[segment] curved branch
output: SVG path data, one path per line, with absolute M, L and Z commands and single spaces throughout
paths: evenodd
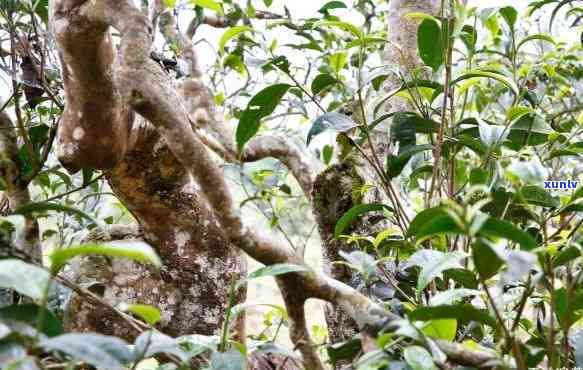
M 118 30 L 122 37 L 119 62 L 119 68 L 115 71 L 124 101 L 130 104 L 134 110 L 150 121 L 158 130 L 164 138 L 170 150 L 197 182 L 208 201 L 229 240 L 255 259 L 267 265 L 282 263 L 292 263 L 306 267 L 308 271 L 291 273 L 281 276 L 278 280 L 285 290 L 297 292 L 295 298 L 302 302 L 311 297 L 323 299 L 340 306 L 355 320 L 361 330 L 375 334 L 389 321 L 401 318 L 386 311 L 379 305 L 357 291 L 342 283 L 310 269 L 306 265 L 302 258 L 285 244 L 279 241 L 267 239 L 259 233 L 246 227 L 240 218 L 220 167 L 213 161 L 207 149 L 194 133 L 186 110 L 169 77 L 149 58 L 151 43 L 151 27 L 148 20 L 133 4 L 131 0 L 86 1 L 82 7 L 81 12 L 106 22 Z M 476 361 L 471 365 L 482 366 L 482 356 L 476 355 Z M 451 352 L 450 357 L 455 358 L 455 353 Z
M 314 172 L 307 160 L 301 151 L 287 139 L 271 136 L 261 136 L 253 139 L 247 144 L 241 157 L 241 161 L 246 162 L 250 162 L 257 161 L 264 158 L 271 157 L 275 158 L 282 162 L 291 172 L 301 187 L 306 197 L 311 200 L 314 177 Z

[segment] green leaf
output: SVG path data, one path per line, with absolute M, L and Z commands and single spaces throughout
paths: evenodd
M 246 370 L 247 367 L 246 360 L 242 353 L 237 350 L 232 350 L 225 352 L 213 352 L 211 356 L 211 370 Z
M 75 246 L 56 249 L 49 256 L 51 263 L 51 272 L 56 273 L 62 269 L 69 261 L 75 257 L 83 255 L 101 255 L 113 257 L 122 257 L 127 258 L 144 263 L 150 264 L 158 268 L 162 266 L 162 262 L 152 247 L 144 242 L 133 240 L 121 240 L 103 244 L 86 244 Z
M 331 75 L 326 73 L 317 75 L 313 81 L 311 85 L 311 90 L 313 95 L 318 95 L 325 90 L 334 85 L 341 82 Z
M 130 312 L 138 316 L 145 322 L 151 325 L 154 325 L 160 321 L 161 317 L 160 311 L 155 307 L 150 305 L 140 304 L 131 304 L 123 303 L 119 305 L 119 309 L 126 312 Z
M 331 54 L 328 58 L 330 66 L 333 70 L 334 72 L 338 73 L 346 66 L 348 58 L 347 54 L 344 52 L 339 52 Z
M 0 262 L 0 287 L 16 290 L 20 294 L 30 297 L 36 300 L 42 299 L 46 288 L 49 283 L 50 275 L 48 271 L 34 265 L 26 263 L 20 260 L 14 259 L 2 259 Z
M 337 28 L 350 33 L 358 38 L 362 38 L 364 36 L 362 32 L 359 28 L 352 24 L 347 22 L 337 21 L 321 20 L 313 24 L 313 28 L 319 28 L 330 27 Z
M 464 80 L 472 78 L 488 78 L 497 80 L 505 85 L 517 96 L 519 95 L 519 87 L 515 84 L 513 80 L 501 74 L 496 73 L 487 71 L 476 70 L 472 70 L 463 74 L 451 82 L 454 85 Z
M 517 151 L 525 145 L 539 145 L 548 141 L 548 135 L 554 132 L 552 128 L 545 122 L 544 118 L 539 115 L 534 113 L 530 113 L 522 116 L 510 126 L 509 139 L 511 143 L 510 148 Z
M 520 41 L 517 45 L 517 50 L 518 50 L 526 43 L 530 41 L 538 40 L 543 41 L 550 43 L 554 45 L 556 44 L 555 40 L 549 35 L 543 34 L 535 34 L 526 37 Z
M 508 120 L 513 121 L 527 114 L 532 112 L 532 109 L 528 107 L 522 106 L 514 106 L 508 110 L 507 115 Z
M 164 3 L 168 8 L 172 9 L 174 8 L 176 4 L 176 0 L 164 0 Z
M 367 47 L 375 44 L 379 44 L 388 43 L 388 40 L 386 38 L 370 36 L 364 36 L 364 37 L 357 39 L 355 39 L 349 42 L 345 45 L 345 49 L 350 49 L 354 47 L 361 47 L 365 48 Z
M 581 256 L 581 249 L 574 245 L 571 245 L 559 251 L 554 257 L 553 266 L 556 267 L 564 265 L 580 256 Z
M 57 211 L 76 215 L 89 221 L 96 225 L 100 225 L 98 221 L 88 214 L 76 208 L 63 205 L 55 203 L 48 202 L 44 202 L 34 203 L 31 202 L 15 210 L 14 210 L 12 214 L 21 215 L 25 215 L 34 213 L 38 212 L 53 211 Z
M 535 240 L 527 233 L 519 229 L 511 223 L 507 221 L 490 217 L 489 217 L 482 226 L 479 232 L 481 234 L 487 236 L 503 238 L 516 242 L 521 246 L 521 249 L 532 250 L 538 246 Z
M 418 346 L 409 346 L 404 349 L 403 354 L 405 360 L 411 369 L 412 370 L 439 370 L 435 364 L 431 355 L 425 348 Z
M 408 235 L 416 238 L 419 240 L 428 236 L 439 234 L 445 234 L 449 233 L 454 234 L 460 234 L 462 231 L 450 214 L 443 207 L 436 207 L 434 208 L 427 209 L 417 214 L 410 224 L 408 231 Z
M 565 288 L 558 288 L 553 293 L 553 301 L 555 308 L 555 312 L 561 327 L 570 326 L 579 320 L 583 315 L 583 291 L 580 289 L 575 290 L 569 298 Z
M 133 356 L 128 347 L 127 343 L 118 338 L 94 333 L 69 333 L 45 340 L 40 343 L 41 347 L 48 351 L 58 351 L 66 354 L 70 356 L 75 360 L 94 366 L 98 369 L 111 370 L 123 370 L 133 360 Z
M 324 14 L 328 14 L 329 10 L 347 8 L 346 4 L 344 2 L 336 0 L 332 0 L 334 1 L 330 1 L 323 6 L 318 10 L 319 13 Z
M 497 321 L 484 309 L 478 309 L 470 305 L 463 304 L 451 305 L 429 306 L 420 307 L 411 312 L 408 316 L 411 321 L 426 321 L 438 319 L 456 319 L 466 323 L 472 321 L 474 321 L 488 325 L 494 328 L 497 328 Z
M 282 319 L 287 320 L 288 317 L 286 309 L 283 306 L 274 304 L 261 303 L 245 302 L 246 303 L 237 304 L 231 308 L 231 319 L 232 319 L 241 313 L 250 308 L 261 307 L 266 307 L 271 308 L 278 312 L 281 315 Z
M 527 203 L 536 205 L 544 207 L 555 208 L 560 206 L 560 200 L 552 196 L 545 190 L 535 185 L 526 185 L 521 188 L 518 192 L 518 197 L 523 200 Z
M 426 335 L 433 338 L 437 339 L 441 339 L 449 341 L 453 341 L 455 339 L 457 328 L 457 321 L 454 319 L 437 319 L 435 320 L 430 320 L 427 325 L 422 328 L 422 332 Z
M 63 333 L 63 328 L 61 323 L 57 317 L 48 309 L 44 309 L 34 304 L 19 304 L 0 308 L 0 322 L 5 321 L 12 320 L 25 323 L 35 328 L 38 327 L 38 320 L 42 311 L 43 311 L 43 319 L 41 331 L 49 337 L 53 337 Z
M 473 52 L 475 50 L 475 46 L 477 41 L 477 30 L 472 26 L 468 25 L 464 25 L 461 30 L 460 37 L 463 42 L 468 50 Z
M 246 281 L 258 278 L 265 277 L 273 277 L 289 273 L 296 272 L 306 272 L 310 270 L 306 267 L 299 265 L 287 263 L 282 263 L 263 267 L 256 270 L 250 274 L 243 280 L 239 282 L 239 285 L 243 284 Z
M 390 130 L 391 141 L 400 143 L 399 144 L 400 151 L 405 148 L 416 144 L 416 130 L 415 126 L 410 118 L 412 116 L 402 112 L 397 112 L 393 117 L 392 124 Z
M 386 205 L 382 204 L 360 204 L 355 206 L 354 206 L 349 210 L 337 221 L 334 232 L 334 237 L 336 238 L 340 237 L 345 230 L 360 216 L 366 213 L 387 210 L 392 212 L 394 210 L 392 208 Z
M 249 102 L 246 109 L 241 116 L 236 132 L 236 138 L 238 149 L 241 152 L 244 146 L 259 130 L 261 119 L 271 114 L 276 108 L 285 94 L 292 86 L 288 84 L 275 84 L 265 88 L 256 94 Z
M 456 268 L 461 268 L 459 261 L 467 257 L 463 253 L 455 252 L 445 253 L 434 250 L 423 249 L 417 252 L 411 256 L 407 263 L 408 266 L 420 266 L 421 268 L 417 283 L 417 290 L 422 291 L 432 280 L 440 275 L 445 270 Z
M 513 29 L 514 31 L 514 27 L 517 20 L 518 13 L 516 9 L 511 6 L 507 6 L 500 9 L 500 13 L 512 31 Z
M 387 175 L 391 178 L 397 177 L 402 171 L 413 155 L 423 152 L 423 151 L 432 150 L 434 146 L 427 144 L 422 145 L 414 145 L 408 146 L 403 150 L 399 150 L 399 155 L 389 155 L 387 159 Z
M 444 43 L 442 39 L 442 33 L 440 25 L 438 22 L 432 19 L 424 19 L 420 24 L 417 31 L 418 49 L 420 57 L 424 63 L 435 71 L 444 63 Z
M 483 279 L 487 280 L 496 274 L 502 266 L 504 262 L 486 241 L 478 239 L 478 240 L 472 247 L 472 255 L 475 267 L 477 271 Z
M 329 145 L 325 145 L 322 151 L 322 158 L 323 162 L 327 165 L 329 165 L 332 159 L 334 149 L 333 146 Z
M 236 26 L 228 29 L 224 32 L 219 41 L 219 54 L 223 55 L 225 51 L 225 47 L 228 42 L 229 41 L 238 35 L 245 32 L 254 32 L 253 28 L 249 26 Z
M 94 171 L 93 169 L 84 169 L 86 168 L 82 169 L 82 177 L 83 183 L 82 181 L 83 186 L 87 186 L 91 181 L 93 177 Z
M 351 118 L 343 114 L 334 112 L 329 112 L 331 113 L 326 113 L 318 117 L 314 122 L 308 133 L 307 138 L 307 145 L 309 145 L 313 138 L 318 135 L 322 133 L 327 131 L 340 132 L 346 132 L 358 126 Z
M 214 0 L 190 0 L 193 5 L 208 9 L 215 11 L 221 15 L 224 15 L 222 5 L 218 2 Z

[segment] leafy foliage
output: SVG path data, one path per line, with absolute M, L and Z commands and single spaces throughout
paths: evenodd
M 457 350 L 474 351 L 491 356 L 487 367 L 524 369 L 543 365 L 552 368 L 583 366 L 582 314 L 583 306 L 583 196 L 581 159 L 583 140 L 581 39 L 567 36 L 581 31 L 582 2 L 574 0 L 529 1 L 527 13 L 512 6 L 483 9 L 468 7 L 460 1 L 444 1 L 439 16 L 417 13 L 405 16 L 416 21 L 419 65 L 386 66 L 382 55 L 393 50 L 386 36 L 388 17 L 384 1 L 328 1 L 308 20 L 277 14 L 272 0 L 260 2 L 202 0 L 164 1 L 176 14 L 192 8 L 198 23 L 218 16 L 226 23 L 206 79 L 215 89 L 215 101 L 236 129 L 235 140 L 240 155 L 250 140 L 266 132 L 289 136 L 322 159 L 322 167 L 357 165 L 373 174 L 350 190 L 350 206 L 330 204 L 332 244 L 343 246 L 336 264 L 351 272 L 346 282 L 399 318 L 378 332 L 375 349 L 361 353 L 369 338 L 359 334 L 341 343 L 329 343 L 323 328 L 311 330 L 320 350 L 334 366 L 349 362 L 357 369 L 466 369 L 450 359 L 439 344 L 446 341 Z M 264 266 L 233 284 L 220 335 L 189 335 L 173 338 L 155 329 L 164 317 L 157 307 L 141 303 L 122 302 L 110 310 L 140 331 L 133 342 L 95 333 L 63 332 L 63 315 L 49 302 L 54 288 L 64 283 L 62 274 L 75 258 L 98 255 L 110 258 L 129 258 L 165 272 L 162 260 L 151 246 L 141 243 L 80 244 L 81 237 L 108 224 L 132 221 L 132 216 L 108 189 L 100 172 L 88 169 L 71 176 L 53 159 L 53 139 L 62 109 L 62 82 L 52 65 L 43 70 L 46 80 L 38 81 L 17 71 L 25 59 L 13 60 L 1 49 L 2 68 L 25 93 L 25 100 L 15 93 L 2 108 L 16 112 L 25 124 L 20 134 L 18 170 L 34 190 L 34 200 L 19 209 L 4 208 L 0 224 L 0 288 L 10 291 L 10 304 L 0 308 L 0 364 L 10 369 L 43 367 L 47 359 L 67 369 L 79 364 L 106 369 L 139 368 L 140 361 L 157 356 L 156 369 L 187 368 L 205 358 L 205 366 L 214 369 L 245 369 L 253 353 L 278 353 L 291 360 L 298 358 L 296 351 L 276 345 L 281 326 L 289 325 L 290 317 L 283 306 L 260 302 L 234 303 L 234 290 L 261 277 L 285 278 L 289 273 L 311 274 L 306 266 L 286 263 Z M 307 202 L 279 165 L 262 163 L 225 169 L 241 176 L 241 207 L 254 206 L 299 253 L 314 233 Z M 30 44 L 50 46 L 36 27 L 46 31 L 48 1 L 0 2 L 2 35 L 30 35 Z M 25 232 L 22 215 L 41 221 L 50 270 L 14 247 Z M 244 344 L 233 338 L 228 325 L 250 308 L 265 307 L 262 330 Z M 363 14 L 363 24 L 352 24 L 339 15 L 351 10 Z M 548 189 L 544 182 L 566 179 L 577 188 Z M 182 57 L 177 45 L 166 45 L 163 51 L 172 57 Z M 2 163 L 2 191 L 10 190 L 5 174 L 11 169 Z M 386 111 L 399 98 L 404 111 Z M 291 36 L 283 44 L 276 31 L 283 29 Z M 48 63 L 55 57 L 49 49 L 41 59 Z M 54 93 L 34 97 L 35 88 Z M 92 294 L 87 302 L 100 304 L 99 295 Z

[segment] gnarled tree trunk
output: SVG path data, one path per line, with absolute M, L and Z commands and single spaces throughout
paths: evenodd
M 96 259 L 85 259 L 75 272 L 77 282 L 90 276 L 103 284 L 103 297 L 113 305 L 123 302 L 151 304 L 159 308 L 162 314 L 159 330 L 174 336 L 195 333 L 208 335 L 217 334 L 226 311 L 230 281 L 245 276 L 245 260 L 240 251 L 228 240 L 206 198 L 151 124 L 134 113 L 133 109 L 121 87 L 125 77 L 110 37 L 108 19 L 99 17 L 100 6 L 110 6 L 99 1 L 94 8 L 90 1 L 51 1 L 51 22 L 53 34 L 58 42 L 67 102 L 58 134 L 58 154 L 63 165 L 73 172 L 81 168 L 103 169 L 113 190 L 139 223 L 139 235 L 156 249 L 164 264 L 162 271 L 155 271 L 136 263 L 115 260 L 95 265 Z M 123 320 L 105 308 L 90 307 L 74 296 L 68 307 L 67 325 L 70 329 L 96 331 L 128 338 L 135 335 Z M 145 26 L 148 21 L 143 15 L 132 11 L 132 19 L 128 19 L 127 26 Z M 237 319 L 238 340 L 244 339 L 244 314 Z M 241 287 L 237 294 L 237 302 L 244 301 L 245 289 Z M 129 5 L 120 3 L 115 6 L 129 10 Z M 199 95 L 185 98 L 197 99 Z
M 317 370 L 324 368 L 307 331 L 304 308 L 305 301 L 310 298 L 322 299 L 335 305 L 353 320 L 363 336 L 374 335 L 390 321 L 400 319 L 352 287 L 309 268 L 300 254 L 281 241 L 267 238 L 257 230 L 244 224 L 238 212 L 221 169 L 211 154 L 211 149 L 226 161 L 252 161 L 267 157 L 279 158 L 291 170 L 307 197 L 311 199 L 312 181 L 311 171 L 298 150 L 281 138 L 257 137 L 249 142 L 240 157 L 235 155 L 230 136 L 212 113 L 212 106 L 204 103 L 206 89 L 201 84 L 190 42 L 178 42 L 185 58 L 190 54 L 191 78 L 184 82 L 184 94 L 179 94 L 174 82 L 150 57 L 153 27 L 149 18 L 129 0 L 50 0 L 50 23 L 61 57 L 67 105 L 59 130 L 60 157 L 66 167 L 73 170 L 86 167 L 100 169 L 105 172 L 113 189 L 139 222 L 143 238 L 157 248 L 167 268 L 153 272 L 138 264 L 113 261 L 108 269 L 96 271 L 106 281 L 104 297 L 112 303 L 123 300 L 162 306 L 164 317 L 161 328 L 171 334 L 214 332 L 224 311 L 228 277 L 243 274 L 239 250 L 266 265 L 286 263 L 302 266 L 302 270 L 278 276 L 277 281 L 287 308 L 291 325 L 291 339 L 302 354 L 305 368 Z M 336 166 L 328 181 L 337 178 L 342 187 L 329 199 L 316 185 L 313 202 L 321 211 L 332 210 L 332 214 L 320 216 L 323 240 L 330 241 L 326 234 L 341 212 L 354 201 L 344 191 L 367 179 L 367 170 L 344 168 L 346 163 Z M 86 315 L 76 314 L 70 326 L 128 336 L 127 328 L 113 322 L 97 322 Z M 481 365 L 493 356 L 465 356 L 469 351 L 454 343 L 436 341 L 447 356 L 468 365 Z M 117 51 L 113 48 L 109 28 L 119 31 L 121 42 Z M 357 172 L 361 179 L 345 181 L 338 178 Z M 166 28 L 165 38 L 184 39 Z M 326 181 L 329 171 L 320 176 Z

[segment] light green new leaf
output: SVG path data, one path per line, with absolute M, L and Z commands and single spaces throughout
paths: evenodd
M 222 15 L 224 14 L 222 6 L 220 3 L 214 0 L 190 0 L 193 5 L 200 6 L 200 7 L 212 10 Z
M 520 41 L 517 45 L 517 50 L 518 50 L 526 43 L 530 41 L 538 40 L 543 41 L 550 43 L 554 45 L 556 44 L 556 42 L 551 36 L 544 34 L 535 34 L 526 37 Z
M 265 277 L 273 277 L 293 272 L 305 272 L 310 270 L 303 266 L 287 263 L 280 263 L 282 264 L 277 264 L 263 267 L 258 269 L 251 273 L 243 280 L 238 283 L 239 286 L 247 281 L 258 278 Z
M 422 332 L 426 335 L 433 338 L 437 339 L 441 339 L 449 341 L 454 341 L 457 329 L 457 321 L 454 319 L 437 319 L 435 320 L 430 320 L 427 325 L 422 328 Z
M 161 314 L 159 310 L 155 307 L 150 305 L 140 304 L 131 304 L 123 303 L 119 305 L 119 309 L 126 312 L 130 312 L 140 317 L 142 320 L 151 325 L 154 325 L 161 320 Z
M 515 95 L 519 95 L 519 87 L 515 84 L 513 80 L 501 74 L 496 73 L 487 71 L 474 70 L 465 73 L 460 76 L 453 81 L 452 84 L 456 84 L 464 80 L 478 77 L 494 79 L 502 83 L 508 87 Z
M 219 41 L 219 52 L 221 55 L 224 54 L 226 44 L 232 39 L 242 33 L 247 32 L 255 32 L 252 27 L 248 26 L 236 26 L 228 29 L 224 32 Z
M 261 303 L 246 302 L 233 306 L 231 309 L 231 319 L 232 319 L 242 312 L 250 308 L 259 307 L 264 307 L 271 308 L 277 311 L 281 315 L 282 319 L 287 320 L 288 317 L 286 309 L 280 305 Z
M 346 22 L 339 21 L 335 21 L 321 20 L 313 24 L 313 28 L 324 27 L 330 27 L 337 28 L 350 33 L 358 38 L 362 38 L 364 36 L 361 30 L 353 24 Z
M 32 298 L 38 300 L 42 298 L 50 278 L 50 274 L 45 270 L 41 268 L 16 259 L 4 259 L 0 261 L 0 287 L 4 288 L 13 289 L 21 294 Z
M 43 202 L 33 203 L 31 202 L 13 211 L 13 214 L 20 215 L 24 215 L 38 212 L 53 211 L 57 211 L 76 215 L 89 221 L 99 226 L 99 222 L 93 218 L 93 217 L 82 211 L 73 207 L 65 206 L 60 204 L 48 202 Z
M 405 18 L 416 20 L 431 20 L 436 22 L 439 24 L 441 23 L 439 19 L 429 14 L 420 12 L 411 12 L 406 14 L 405 13 Z
M 123 257 L 145 263 L 151 264 L 158 268 L 162 266 L 161 260 L 151 246 L 143 242 L 135 240 L 122 240 L 104 244 L 86 244 L 70 247 L 56 249 L 50 254 L 51 268 L 52 273 L 56 273 L 72 259 L 75 257 L 83 255 L 101 255 L 113 257 Z

